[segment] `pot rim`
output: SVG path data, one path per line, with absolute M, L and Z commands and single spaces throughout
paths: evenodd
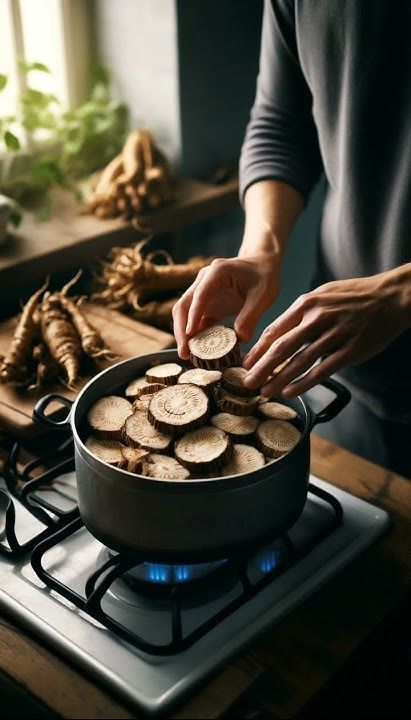
M 78 406 L 90 387 L 103 376 L 108 375 L 116 368 L 130 364 L 137 359 L 143 362 L 146 358 L 148 364 L 150 360 L 173 357 L 174 361 L 177 354 L 177 349 L 167 349 L 147 354 L 125 359 L 103 370 L 88 381 L 78 394 L 69 413 L 69 419 L 74 441 L 92 464 L 101 465 L 103 470 L 108 468 L 120 477 L 136 480 L 147 483 L 147 487 L 153 487 L 152 482 L 170 489 L 177 487 L 204 487 L 204 485 L 214 484 L 220 486 L 236 482 L 240 484 L 252 484 L 263 478 L 260 477 L 269 467 L 273 474 L 285 467 L 305 441 L 306 437 L 310 434 L 312 427 L 313 414 L 309 405 L 300 395 L 292 399 L 298 402 L 304 412 L 304 416 L 298 415 L 304 424 L 301 436 L 293 449 L 282 457 L 248 473 L 232 475 L 203 478 L 176 479 L 170 480 L 149 477 L 118 468 L 93 455 L 88 449 L 82 439 L 77 429 L 75 418 Z

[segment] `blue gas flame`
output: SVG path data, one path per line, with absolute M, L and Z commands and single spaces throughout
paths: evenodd
M 166 583 L 170 581 L 171 566 L 159 564 L 149 563 L 145 563 L 146 568 L 147 572 L 147 579 L 154 583 Z
M 206 574 L 211 569 L 215 568 L 227 562 L 226 560 L 220 560 L 212 563 L 175 565 L 152 563 L 149 562 L 143 563 L 144 575 L 144 579 L 152 583 L 163 584 L 184 583 Z
M 270 548 L 269 550 L 265 551 L 260 560 L 260 569 L 262 573 L 266 574 L 272 572 L 277 566 L 281 558 L 281 551 L 277 548 Z
M 146 573 L 146 579 L 154 583 L 162 583 L 185 582 L 189 580 L 191 576 L 191 571 L 189 566 L 185 565 L 169 565 L 150 563 L 145 563 Z

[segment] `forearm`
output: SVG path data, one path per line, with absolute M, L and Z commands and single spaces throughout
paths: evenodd
M 245 194 L 244 203 L 246 219 L 243 240 L 239 252 L 239 257 L 263 256 L 280 262 L 293 227 L 304 206 L 304 198 L 295 188 L 285 182 L 274 180 L 263 180 L 250 186 Z
M 402 318 L 404 329 L 411 328 L 411 263 L 407 263 L 394 269 L 381 274 L 382 290 L 386 290 L 387 297 L 394 293 L 396 299 L 398 310 Z

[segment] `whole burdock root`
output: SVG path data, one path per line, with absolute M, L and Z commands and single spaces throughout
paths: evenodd
M 12 339 L 8 353 L 4 357 L 0 358 L 0 382 L 5 383 L 9 383 L 24 384 L 30 380 L 32 359 L 33 346 L 38 332 L 38 327 L 35 316 L 39 301 L 46 288 L 48 283 L 46 281 L 45 285 L 38 290 L 33 294 L 25 305 Z
M 82 350 L 89 357 L 94 359 L 104 357 L 108 359 L 113 359 L 117 356 L 107 348 L 101 335 L 86 318 L 79 306 L 83 300 L 76 301 L 67 296 L 68 290 L 77 282 L 83 272 L 80 270 L 62 289 L 60 292 L 53 295 L 53 302 L 59 303 L 69 316 L 80 338 Z
M 79 375 L 82 349 L 80 338 L 72 323 L 69 315 L 61 306 L 58 300 L 58 295 L 52 294 L 47 294 L 43 300 L 41 311 L 41 330 L 44 341 L 49 351 L 51 356 L 60 367 L 64 370 L 68 384 L 72 388 L 75 384 Z

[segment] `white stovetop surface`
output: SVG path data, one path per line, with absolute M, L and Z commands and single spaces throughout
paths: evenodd
M 194 645 L 178 655 L 167 657 L 147 656 L 121 640 L 65 600 L 46 588 L 35 574 L 27 558 L 16 564 L 0 556 L 0 606 L 5 608 L 22 623 L 123 696 L 152 713 L 163 712 L 166 707 L 190 691 L 213 670 L 242 648 L 266 628 L 278 621 L 317 589 L 356 555 L 374 542 L 389 524 L 389 517 L 385 512 L 312 476 L 309 481 L 333 493 L 343 506 L 344 523 L 298 563 L 287 570 L 268 587 Z M 59 547 L 49 551 L 44 564 L 57 578 L 72 582 L 74 588 L 81 593 L 86 576 L 95 568 L 103 546 L 83 529 Z M 151 639 L 161 638 L 166 631 L 168 617 L 161 607 L 154 612 L 143 602 L 120 603 L 110 592 L 103 608 L 111 611 L 116 618 L 125 620 L 138 631 L 149 633 Z M 314 516 L 322 517 L 327 512 L 325 504 L 311 495 L 306 509 L 291 533 L 297 538 L 305 523 L 310 525 Z M 218 607 L 221 599 L 203 608 L 188 610 L 184 616 L 187 628 L 196 623 L 205 613 Z M 43 528 L 41 524 L 26 515 L 24 508 L 18 513 L 25 530 L 20 537 Z M 67 488 L 72 485 L 73 477 L 67 476 Z M 234 596 L 238 590 L 234 587 L 229 592 Z

